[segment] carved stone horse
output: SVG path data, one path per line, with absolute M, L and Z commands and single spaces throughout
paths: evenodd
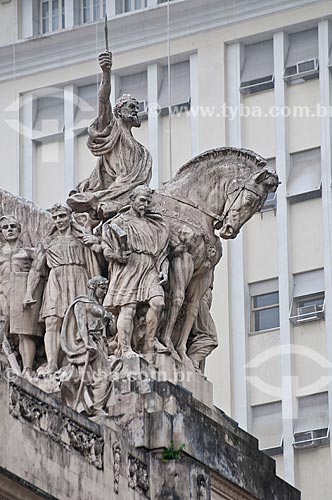
M 187 341 L 199 310 L 200 301 L 210 286 L 213 279 L 213 270 L 222 255 L 220 238 L 231 239 L 236 237 L 240 229 L 263 205 L 269 192 L 277 189 L 279 181 L 276 173 L 266 168 L 266 161 L 252 151 L 227 147 L 208 151 L 194 158 L 181 167 L 175 177 L 158 192 L 154 193 L 153 202 L 156 210 L 168 220 L 170 227 L 169 305 L 166 325 L 159 340 L 171 350 L 175 348 L 183 361 L 189 361 L 186 352 Z M 183 319 L 178 316 L 182 307 Z M 220 228 L 219 235 L 215 233 Z

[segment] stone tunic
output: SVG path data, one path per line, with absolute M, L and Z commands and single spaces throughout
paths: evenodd
M 33 255 L 33 249 L 24 247 L 19 243 L 13 247 L 6 242 L 0 249 L 0 319 L 4 320 L 9 318 L 10 281 L 11 274 L 15 272 L 29 272 L 32 263 Z
M 77 296 L 85 293 L 87 282 L 89 278 L 86 268 L 86 263 L 85 252 L 87 250 L 78 238 L 74 236 L 65 236 L 57 235 L 49 238 L 45 241 L 39 249 L 46 257 L 46 264 L 50 271 L 44 293 L 41 311 L 41 318 L 52 316 L 63 318 L 67 308 Z
M 108 291 L 104 301 L 104 306 L 112 310 L 130 303 L 147 302 L 153 297 L 164 295 L 163 288 L 159 283 L 160 279 L 159 275 L 162 263 L 167 258 L 168 236 L 168 228 L 161 217 L 156 214 L 147 214 L 143 217 L 139 217 L 132 209 L 111 220 L 124 230 L 127 235 L 127 243 L 128 249 L 131 253 L 126 264 L 122 264 L 115 260 L 111 261 L 109 267 L 110 282 Z M 104 245 L 110 247 L 113 252 L 119 253 L 118 243 L 109 225 L 105 223 L 103 231 L 103 237 Z

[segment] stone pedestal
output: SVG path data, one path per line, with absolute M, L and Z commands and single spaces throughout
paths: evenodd
M 237 424 L 218 409 L 197 399 L 183 385 L 157 380 L 163 360 L 156 361 L 158 369 L 140 358 L 124 361 L 123 370 L 115 381 L 108 407 L 110 416 L 92 420 L 82 416 L 22 378 L 9 381 L 6 375 L 7 366 L 0 361 L 0 439 L 2 452 L 0 456 L 0 498 L 36 500 L 42 498 L 67 500 L 72 499 L 88 500 L 92 498 L 100 500 L 200 500 L 239 499 L 300 500 L 300 493 L 276 476 L 274 460 L 258 450 L 257 440 L 239 428 Z

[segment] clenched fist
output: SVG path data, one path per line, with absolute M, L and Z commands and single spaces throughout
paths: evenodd
M 103 72 L 104 71 L 109 71 L 112 66 L 112 56 L 111 52 L 106 51 L 101 53 L 100 53 L 98 57 L 99 64 Z

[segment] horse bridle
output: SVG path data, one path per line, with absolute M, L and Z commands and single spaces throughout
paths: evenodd
M 223 213 L 221 217 L 218 215 L 208 211 L 204 209 L 198 204 L 191 202 L 189 202 L 175 196 L 161 192 L 157 193 L 165 197 L 167 197 L 198 210 L 199 210 L 213 219 L 216 220 L 214 227 L 218 230 L 222 228 L 225 219 L 238 198 L 243 191 L 246 190 L 254 194 L 260 198 L 262 196 L 252 189 L 248 188 L 245 183 L 241 186 L 238 186 L 232 191 L 226 194 L 226 198 L 225 205 L 229 196 L 237 191 L 238 192 L 231 203 L 226 212 Z

